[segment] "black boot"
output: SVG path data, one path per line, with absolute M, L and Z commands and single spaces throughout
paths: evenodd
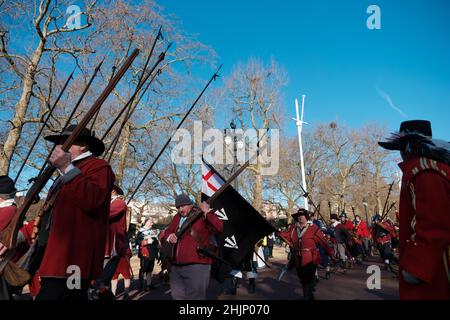
M 233 277 L 232 281 L 232 285 L 231 286 L 226 292 L 226 294 L 235 295 L 236 295 L 236 293 L 238 285 L 238 280 L 240 280 L 236 277 Z
M 308 283 L 310 284 L 306 284 L 302 285 L 303 290 L 303 294 L 304 300 L 315 300 L 314 293 L 313 295 L 314 289 L 314 284 L 312 283 Z
M 251 294 L 255 293 L 256 289 L 255 278 L 250 278 L 249 281 L 249 286 L 248 293 Z

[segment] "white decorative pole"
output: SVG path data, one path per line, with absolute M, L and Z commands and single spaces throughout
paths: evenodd
M 305 99 L 306 95 L 302 95 L 302 104 L 301 119 L 299 116 L 299 110 L 298 101 L 299 100 L 295 99 L 296 109 L 296 119 L 295 119 L 298 131 L 299 146 L 300 152 L 301 169 L 302 177 L 302 184 L 305 191 L 307 193 L 307 189 L 305 175 L 305 171 L 303 155 L 302 140 L 301 136 L 303 123 L 307 122 L 303 122 L 304 106 Z M 304 207 L 307 211 L 308 209 L 308 201 L 307 197 L 304 197 L 305 204 Z

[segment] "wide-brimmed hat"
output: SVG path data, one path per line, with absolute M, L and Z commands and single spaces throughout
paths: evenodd
M 291 215 L 294 220 L 297 221 L 299 216 L 305 216 L 309 221 L 310 216 L 310 212 L 307 210 L 303 208 L 301 208 L 296 212 Z
M 76 141 L 86 143 L 89 147 L 89 151 L 95 156 L 99 156 L 105 151 L 105 146 L 101 140 L 96 137 L 94 133 L 92 133 L 88 128 L 84 128 L 81 132 Z M 43 138 L 48 141 L 52 142 L 56 144 L 63 144 L 65 141 L 72 133 L 75 129 L 77 125 L 71 125 L 59 135 L 50 135 Z
M 330 216 L 330 220 L 333 219 L 335 220 L 339 220 L 339 218 L 337 214 L 331 214 Z
M 124 191 L 123 190 L 119 185 L 118 181 L 115 181 L 113 184 L 113 191 L 114 189 L 117 193 L 117 194 L 122 196 L 124 195 Z
M 389 141 L 378 142 L 379 145 L 384 148 L 390 150 L 397 150 L 401 151 L 405 150 L 408 140 L 424 136 L 428 138 L 432 138 L 432 132 L 431 125 L 430 121 L 424 120 L 413 120 L 407 121 L 401 123 L 399 132 L 392 135 L 388 140 Z
M 0 178 L 0 194 L 4 194 L 8 195 L 9 194 L 14 193 L 17 191 L 15 187 L 14 182 L 9 176 L 5 175 L 1 175 Z

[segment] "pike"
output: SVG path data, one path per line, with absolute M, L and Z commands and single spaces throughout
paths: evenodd
M 16 184 L 19 178 L 21 173 L 27 162 L 35 146 L 47 124 L 52 114 L 61 98 L 73 77 L 75 71 L 74 69 L 67 79 L 61 91 L 49 111 L 46 118 L 43 123 L 28 152 L 20 168 L 14 181 L 14 184 Z
M 131 201 L 134 197 L 141 186 L 153 168 L 156 163 L 172 140 L 177 131 L 183 124 L 186 119 L 192 111 L 205 92 L 212 82 L 218 78 L 219 77 L 218 73 L 222 67 L 222 65 L 220 65 L 216 72 L 214 74 L 210 79 L 201 92 L 197 98 L 188 110 L 181 121 L 180 122 L 172 135 L 167 141 L 145 174 L 138 184 L 135 190 L 129 199 L 127 203 L 129 205 Z
M 85 88 L 82 93 L 71 113 L 64 126 L 62 132 L 67 128 L 79 107 L 87 92 L 100 69 L 105 59 L 103 59 L 95 69 L 94 72 Z M 33 181 L 42 174 L 45 169 L 47 164 L 49 163 L 49 159 L 56 146 L 55 144 L 52 148 L 40 170 L 36 178 L 29 179 L 29 183 Z
M 19 228 L 22 224 L 27 212 L 35 198 L 44 187 L 57 168 L 51 165 L 32 185 L 27 194 L 22 205 L 18 208 L 16 213 L 6 228 L 0 234 L 0 242 L 8 248 L 6 256 L 0 263 L 0 273 L 5 269 L 4 275 L 6 280 L 11 284 L 23 283 L 26 271 L 19 269 L 17 265 L 10 261 L 15 251 Z M 66 153 L 76 140 L 82 131 L 87 125 L 94 115 L 101 107 L 105 101 L 139 54 L 139 50 L 135 49 L 131 55 L 127 59 L 114 77 L 97 99 L 93 105 L 61 147 Z
M 143 89 L 141 94 L 136 101 L 136 103 L 134 99 L 129 102 L 129 106 L 122 122 L 118 130 L 116 135 L 105 153 L 105 158 L 108 153 L 109 155 L 107 161 L 110 162 L 114 153 L 116 147 L 120 137 L 123 129 L 133 114 L 143 97 L 156 77 L 161 74 L 161 69 L 159 69 L 153 75 L 149 82 L 147 84 L 145 88 Z M 165 57 L 167 52 L 170 47 L 170 44 L 162 55 Z M 144 70 L 138 83 L 140 83 L 144 74 L 145 70 Z M 156 68 L 152 68 L 152 70 L 149 74 L 149 77 L 155 69 Z M 136 94 L 140 89 L 136 88 Z M 158 65 L 162 60 L 156 63 Z
M 155 63 L 152 68 L 149 72 L 140 83 L 139 83 L 130 99 L 127 102 L 113 121 L 104 134 L 101 139 L 103 141 L 117 122 L 122 115 L 127 109 L 133 101 L 145 83 L 150 77 L 158 66 L 165 58 L 165 56 L 172 44 L 172 41 L 167 47 L 165 51 L 160 54 L 157 61 Z
M 383 221 L 388 215 L 392 208 L 396 205 L 396 201 L 392 202 L 392 203 L 386 212 L 381 218 L 381 221 Z
M 140 97 L 133 107 L 133 103 L 136 96 L 139 92 L 141 90 L 142 86 L 148 78 L 148 76 L 145 80 L 143 79 L 146 73 L 150 60 L 152 56 L 158 40 L 165 40 L 161 31 L 162 27 L 161 25 L 157 34 L 152 44 L 149 55 L 148 55 L 144 65 L 143 70 L 140 76 L 134 93 L 131 100 L 127 102 L 124 108 L 127 108 L 127 111 L 120 127 L 110 145 L 104 154 L 105 158 L 110 152 L 110 155 L 107 160 L 107 162 L 110 162 L 116 147 L 121 134 L 122 129 L 130 118 L 145 93 L 154 79 L 154 76 L 144 89 Z M 164 53 L 163 60 L 167 51 L 171 43 Z M 149 74 L 150 75 L 156 67 L 153 67 Z M 162 60 L 156 63 L 157 66 Z M 160 70 L 159 69 L 157 73 L 158 75 Z

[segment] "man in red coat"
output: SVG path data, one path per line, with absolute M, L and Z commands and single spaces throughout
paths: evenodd
M 3 175 L 0 178 L 0 231 L 3 231 L 9 224 L 11 220 L 14 216 L 16 212 L 15 199 L 16 191 L 13 180 L 9 176 Z M 10 300 L 12 297 L 11 293 L 11 289 L 9 285 L 0 273 L 0 300 Z M 7 248 L 0 243 L 0 256 L 6 252 Z
M 86 300 L 89 281 L 98 278 L 102 271 L 107 232 L 111 190 L 114 180 L 114 175 L 109 165 L 106 161 L 96 158 L 104 152 L 104 144 L 87 129 L 83 130 L 68 152 L 62 151 L 62 145 L 76 127 L 72 125 L 60 135 L 47 136 L 45 139 L 57 145 L 50 158 L 50 162 L 57 168 L 60 174 L 49 192 L 48 199 L 56 195 L 56 200 L 38 234 L 38 241 L 45 242 L 45 250 L 39 268 L 39 272 L 41 279 L 41 289 L 37 299 L 42 300 Z
M 360 216 L 356 214 L 355 219 L 355 223 L 356 235 L 360 242 L 361 248 L 362 248 L 363 260 L 368 256 L 369 256 L 369 245 L 370 233 L 367 226 L 366 222 L 362 220 Z
M 328 242 L 325 236 L 319 228 L 314 224 L 309 224 L 308 221 L 310 216 L 308 211 L 304 209 L 300 209 L 297 213 L 292 215 L 295 223 L 291 225 L 287 231 L 279 232 L 280 237 L 290 245 L 293 250 L 293 262 L 299 278 L 302 284 L 304 299 L 307 300 L 314 300 L 315 273 L 317 268 L 321 261 L 318 245 L 322 246 L 329 256 L 334 256 L 334 250 Z
M 127 205 L 123 197 L 124 193 L 117 181 L 113 185 L 113 189 L 111 192 L 111 199 L 107 237 L 105 252 L 104 268 L 101 276 L 99 280 L 100 289 L 99 290 L 99 299 L 106 300 L 114 296 L 110 291 L 109 286 L 119 264 L 121 259 L 126 257 L 129 246 L 127 235 Z
M 416 120 L 401 123 L 400 132 L 394 135 L 386 142 L 378 142 L 381 146 L 389 150 L 399 150 L 404 161 L 399 165 L 403 173 L 402 184 L 400 198 L 399 218 L 400 246 L 399 250 L 400 262 L 400 299 L 408 300 L 429 299 L 450 300 L 449 250 L 450 242 L 450 148 L 449 143 L 433 138 L 430 121 Z
M 210 274 L 212 259 L 199 253 L 198 249 L 207 247 L 213 234 L 223 232 L 223 222 L 214 213 L 205 201 L 199 207 L 195 207 L 188 195 L 178 195 L 175 200 L 175 205 L 178 210 L 178 214 L 174 217 L 165 233 L 165 240 L 172 244 L 176 244 L 176 255 L 175 260 L 171 262 L 172 266 L 170 275 L 171 293 L 174 300 L 206 300 L 206 291 L 209 284 Z M 192 225 L 189 231 L 185 232 L 179 240 L 175 233 L 184 222 L 189 215 L 192 214 L 194 209 L 203 211 L 203 216 Z

